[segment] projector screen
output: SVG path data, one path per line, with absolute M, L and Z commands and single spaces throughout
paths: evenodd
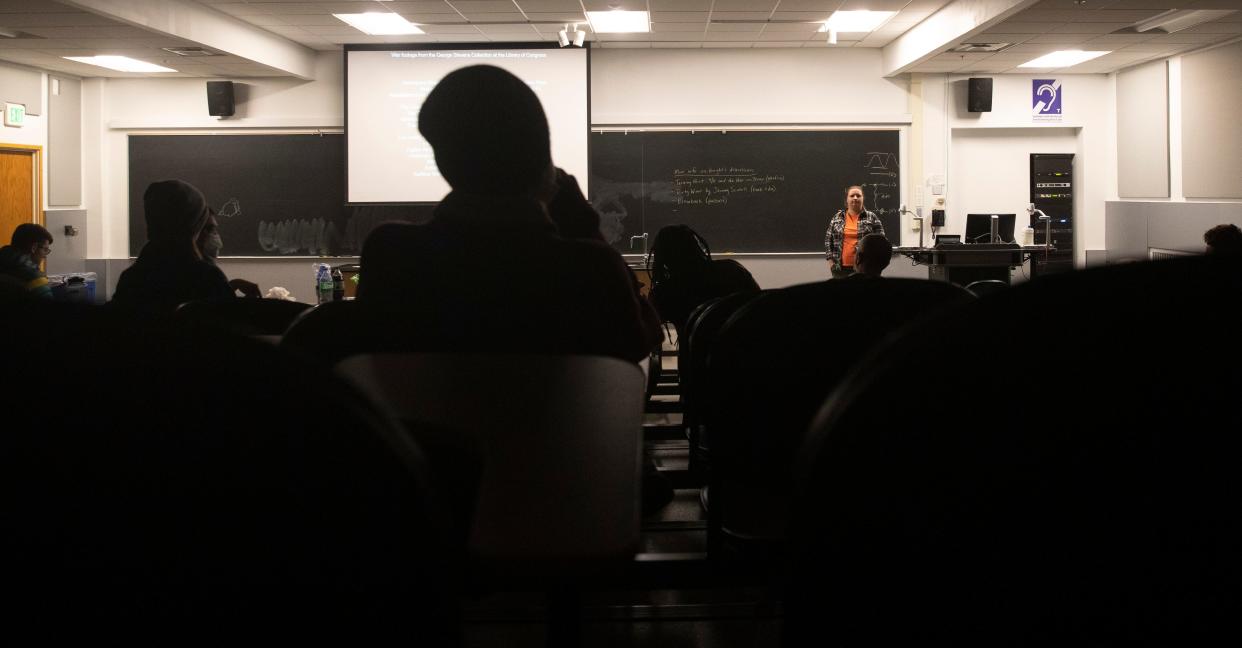
M 357 49 L 346 47 L 346 78 L 347 202 L 353 203 L 439 202 L 450 189 L 436 168 L 432 148 L 418 132 L 418 113 L 427 95 L 444 76 L 456 69 L 477 64 L 490 64 L 507 70 L 528 83 L 539 98 L 548 117 L 553 163 L 575 176 L 586 195 L 587 191 L 589 111 L 588 54 L 584 48 L 430 49 Z

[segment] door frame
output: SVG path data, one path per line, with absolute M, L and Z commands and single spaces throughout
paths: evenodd
M 43 147 L 38 145 L 11 144 L 0 142 L 0 152 L 12 152 L 29 154 L 32 158 L 33 170 L 33 196 L 34 204 L 32 205 L 36 224 L 45 225 L 46 219 L 42 204 L 43 170 L 42 161 Z

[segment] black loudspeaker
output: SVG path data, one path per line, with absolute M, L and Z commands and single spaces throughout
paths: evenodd
M 993 78 L 968 78 L 968 110 L 971 112 L 990 112 L 992 105 L 992 96 Z
M 213 116 L 228 117 L 235 115 L 234 84 L 230 81 L 209 81 L 206 83 L 209 114 Z

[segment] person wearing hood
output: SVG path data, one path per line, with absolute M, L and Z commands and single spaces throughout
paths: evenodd
M 223 248 L 223 241 L 219 231 L 218 221 L 216 219 L 217 212 L 209 206 L 207 221 L 198 238 L 198 247 L 207 262 L 218 267 L 218 259 Z M 257 298 L 263 296 L 257 284 L 240 278 L 227 280 L 229 286 L 233 291 L 241 292 L 244 297 Z
M 24 293 L 41 298 L 52 299 L 52 293 L 48 280 L 40 265 L 50 252 L 53 238 L 45 227 L 32 223 L 23 223 L 15 229 L 11 239 L 11 244 L 0 248 L 0 280 L 15 293 Z
M 148 241 L 143 247 L 135 263 L 120 276 L 112 303 L 118 306 L 156 312 L 171 312 L 181 303 L 201 299 L 232 297 L 233 293 L 223 273 L 211 263 L 205 260 L 199 245 L 200 236 L 207 223 L 209 215 L 206 200 L 198 188 L 179 180 L 166 180 L 152 183 L 144 193 L 144 209 Z

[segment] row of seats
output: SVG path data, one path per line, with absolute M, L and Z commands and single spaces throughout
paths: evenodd
M 1191 258 L 1097 269 L 1045 278 L 978 299 L 952 285 L 911 280 L 835 281 L 725 298 L 699 309 L 680 348 L 682 394 L 709 495 L 709 561 L 718 573 L 761 563 L 785 606 L 786 645 L 919 643 L 1069 645 L 1237 642 L 1242 575 L 1242 473 L 1236 470 L 1242 415 L 1232 403 L 1242 380 L 1232 314 L 1242 290 L 1242 268 L 1231 259 Z M 643 377 L 631 364 L 606 359 L 425 353 L 406 322 L 349 302 L 319 306 L 190 306 L 167 322 L 135 320 L 111 309 L 25 303 L 7 306 L 0 325 L 8 339 L 43 330 L 49 343 L 13 347 L 4 379 L 5 566 L 11 591 L 24 593 L 13 617 L 69 633 L 54 617 L 71 616 L 100 631 L 229 634 L 256 620 L 266 631 L 317 636 L 360 628 L 428 646 L 460 642 L 457 602 L 470 589 L 516 576 L 562 592 L 598 575 L 583 566 L 621 559 L 635 550 Z M 270 319 L 203 315 L 231 308 L 285 309 Z M 278 346 L 244 337 L 269 335 L 289 325 Z
M 1242 636 L 1237 620 L 1242 601 L 1242 517 L 1235 504 L 1242 492 L 1242 474 L 1235 465 L 1242 446 L 1242 413 L 1233 401 L 1242 386 L 1242 362 L 1232 314 L 1242 300 L 1242 268 L 1236 259 L 1201 257 L 1096 269 L 1044 278 L 978 298 L 946 284 L 895 280 L 861 283 L 839 281 L 723 298 L 700 307 L 683 339 L 681 375 L 688 424 L 707 466 L 709 525 L 718 558 L 762 563 L 773 570 L 786 608 L 786 645 L 1083 645 L 1236 643 Z

